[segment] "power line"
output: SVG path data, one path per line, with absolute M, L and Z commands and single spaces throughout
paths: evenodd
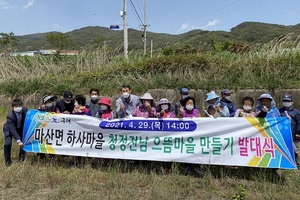
M 130 0 L 130 2 L 134 10 L 136 15 L 140 21 L 141 24 L 143 24 L 143 20 L 142 22 L 140 15 L 139 17 L 139 14 L 136 9 L 135 5 L 133 4 L 132 0 Z

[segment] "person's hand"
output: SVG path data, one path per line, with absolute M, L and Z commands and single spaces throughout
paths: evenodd
M 269 111 L 267 110 L 269 109 L 265 106 L 264 105 L 262 111 L 265 112 Z
M 125 106 L 122 102 L 120 105 L 120 109 L 124 110 L 125 108 Z
M 20 148 L 23 148 L 24 146 L 24 145 L 21 141 L 17 143 Z
M 161 110 L 161 115 L 164 116 L 165 112 L 164 110 Z
M 150 103 L 146 101 L 145 104 L 146 108 L 151 109 L 151 104 Z
M 70 112 L 68 111 L 64 111 L 63 114 L 70 114 Z
M 244 116 L 242 112 L 239 112 L 239 115 L 237 116 L 242 117 Z
M 295 134 L 295 139 L 300 140 L 300 134 Z
M 220 107 L 218 106 L 219 105 L 215 106 L 215 111 L 218 112 L 220 111 Z
M 183 114 L 184 110 L 184 107 L 181 106 L 179 110 L 179 113 L 182 114 Z

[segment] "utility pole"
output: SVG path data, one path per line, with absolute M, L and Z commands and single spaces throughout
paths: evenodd
M 144 0 L 144 18 L 143 31 L 143 35 L 144 49 L 144 57 L 146 54 L 146 50 L 147 48 L 146 43 L 147 45 L 146 30 L 147 25 L 146 22 L 146 6 L 147 2 L 148 1 Z
M 124 39 L 124 56 L 127 61 L 128 57 L 128 30 L 127 15 L 127 0 L 123 0 L 123 14 L 122 12 L 123 16 L 122 15 L 123 19 L 123 23 Z

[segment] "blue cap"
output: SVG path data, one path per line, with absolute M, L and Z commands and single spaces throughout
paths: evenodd
M 288 101 L 292 101 L 293 100 L 291 95 L 289 94 L 284 94 L 282 98 L 283 101 L 286 101 L 284 100 Z
M 188 93 L 190 91 L 186 88 L 182 88 L 181 91 L 181 93 Z
M 232 92 L 228 89 L 225 89 L 221 90 L 221 92 L 222 95 L 227 94 L 231 94 Z

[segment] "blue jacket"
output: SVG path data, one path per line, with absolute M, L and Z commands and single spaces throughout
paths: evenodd
M 229 117 L 234 117 L 234 115 L 236 111 L 236 107 L 234 103 L 233 102 L 226 99 L 221 99 L 220 101 L 222 102 L 228 107 L 230 115 Z
M 292 106 L 288 108 L 288 110 L 284 107 L 280 108 L 280 110 L 279 110 L 282 117 L 286 117 L 285 113 L 283 112 L 286 111 L 287 111 L 288 115 L 291 117 L 291 132 L 292 130 L 293 139 L 295 139 L 295 134 L 300 134 L 300 111 L 296 109 Z

